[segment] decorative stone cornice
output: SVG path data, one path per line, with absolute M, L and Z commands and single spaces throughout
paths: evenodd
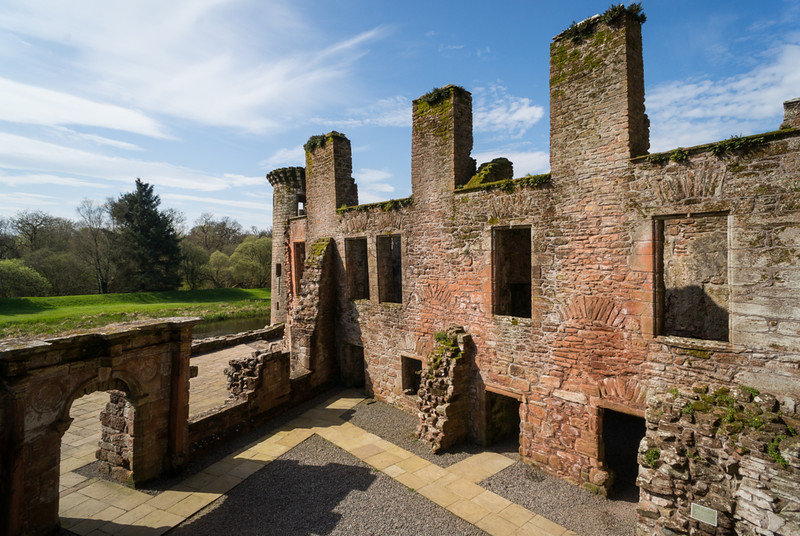
M 305 167 L 286 167 L 274 170 L 270 172 L 265 176 L 273 187 L 279 184 L 287 185 L 305 189 Z

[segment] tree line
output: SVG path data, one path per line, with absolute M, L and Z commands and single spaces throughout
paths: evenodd
M 135 190 L 100 203 L 85 198 L 76 210 L 78 217 L 74 220 L 52 216 L 41 210 L 24 210 L 9 218 L 0 217 L 0 297 L 67 295 L 118 292 L 136 292 L 227 287 L 266 288 L 270 287 L 272 232 L 252 228 L 246 231 L 239 223 L 228 217 L 217 219 L 210 213 L 203 213 L 188 231 L 184 230 L 184 216 L 176 210 L 160 208 L 160 199 L 151 186 L 137 178 Z

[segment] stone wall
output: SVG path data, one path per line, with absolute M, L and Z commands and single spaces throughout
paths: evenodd
M 459 443 L 465 439 L 468 433 L 469 391 L 469 359 L 466 353 L 468 338 L 461 327 L 450 326 L 446 332 L 437 332 L 436 337 L 436 346 L 429 356 L 421 373 L 420 387 L 417 393 L 419 422 L 415 434 L 417 438 L 429 444 L 434 453 Z
M 58 527 L 60 439 L 71 423 L 70 408 L 75 399 L 95 391 L 123 391 L 133 408 L 114 405 L 104 416 L 108 449 L 113 467 L 122 467 L 131 482 L 141 482 L 181 469 L 188 451 L 189 364 L 192 326 L 200 319 L 174 318 L 108 327 L 87 333 L 38 341 L 0 340 L 0 502 L 0 534 L 49 534 Z
M 134 418 L 135 409 L 125 398 L 125 392 L 113 390 L 109 392 L 109 401 L 100 415 L 101 429 L 101 437 L 96 456 L 100 463 L 98 470 L 101 474 L 109 475 L 112 479 L 127 483 L 132 482 L 132 457 L 134 446 L 133 440 Z
M 269 326 L 262 329 L 252 330 L 216 337 L 211 337 L 192 341 L 191 351 L 193 356 L 259 340 L 270 340 L 282 338 L 284 331 L 285 324 L 281 323 L 274 323 Z
M 574 483 L 604 494 L 613 486 L 615 470 L 606 457 L 603 431 L 611 411 L 643 419 L 649 393 L 698 384 L 748 385 L 773 394 L 790 407 L 800 399 L 797 356 L 800 351 L 800 267 L 797 254 L 800 249 L 800 136 L 791 102 L 781 131 L 647 156 L 649 125 L 645 114 L 640 22 L 636 14 L 623 9 L 615 15 L 589 19 L 577 39 L 570 31 L 556 37 L 551 46 L 551 175 L 489 182 L 469 177 L 477 169 L 469 154 L 472 148 L 471 99 L 467 91 L 450 85 L 415 100 L 412 133 L 412 199 L 337 209 L 307 237 L 309 243 L 325 237 L 333 250 L 329 289 L 336 295 L 336 327 L 325 340 L 328 355 L 340 360 L 352 346 L 363 348 L 366 392 L 415 413 L 418 399 L 403 389 L 402 357 L 420 359 L 435 349 L 435 333 L 455 323 L 470 333 L 469 407 L 466 419 L 471 440 L 487 439 L 487 391 L 520 400 L 520 454 L 524 460 Z M 399 302 L 380 301 L 379 236 L 399 236 L 402 291 Z M 347 265 L 363 266 L 363 258 L 348 264 L 346 239 L 366 240 L 369 293 L 351 297 L 346 275 Z M 504 270 L 497 254 L 506 238 L 529 235 L 530 257 Z M 515 305 L 503 306 L 510 276 L 516 285 L 530 285 L 529 297 L 515 293 Z M 287 339 L 309 333 L 314 314 L 301 326 L 287 326 Z M 309 210 L 328 201 L 308 195 Z M 321 182 L 340 180 L 331 172 Z M 685 311 L 698 311 L 687 324 Z
M 673 389 L 649 400 L 647 414 L 647 434 L 639 449 L 640 471 L 638 481 L 642 493 L 638 511 L 637 534 L 700 535 L 800 535 L 800 497 L 797 492 L 797 484 L 800 480 L 800 438 L 794 428 L 800 423 L 798 414 L 785 406 L 781 407 L 776 397 L 748 388 L 709 387 L 704 385 L 689 391 Z

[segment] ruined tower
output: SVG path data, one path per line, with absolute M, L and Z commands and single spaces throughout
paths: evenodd
M 270 316 L 272 324 L 286 321 L 288 290 L 286 283 L 286 271 L 289 265 L 287 261 L 289 235 L 288 222 L 290 218 L 298 216 L 302 210 L 300 206 L 305 204 L 305 170 L 301 167 L 287 167 L 272 171 L 266 176 L 273 188 L 273 223 L 272 268 L 271 289 L 272 295 Z

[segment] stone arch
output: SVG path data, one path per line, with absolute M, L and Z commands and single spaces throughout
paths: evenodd
M 75 399 L 89 392 L 119 388 L 126 392 L 135 408 L 136 423 L 134 441 L 140 437 L 142 449 L 135 449 L 135 470 L 131 476 L 139 483 L 181 466 L 187 447 L 188 423 L 189 359 L 191 351 L 191 328 L 199 319 L 177 318 L 144 322 L 97 332 L 39 341 L 0 343 L 0 516 L 0 534 L 41 534 L 53 532 L 58 527 L 58 497 L 61 437 L 71 422 L 69 411 Z
M 561 307 L 559 312 L 562 322 L 576 321 L 590 324 L 594 322 L 598 322 L 604 325 L 618 327 L 624 320 L 624 315 L 619 307 L 611 300 L 602 296 L 576 295 L 571 298 Z
M 646 408 L 647 388 L 643 385 L 634 377 L 614 377 L 605 377 L 598 385 L 600 392 L 601 399 L 606 402 L 611 402 L 619 405 L 623 408 L 628 407 L 631 411 L 630 412 L 638 415 L 643 413 Z

